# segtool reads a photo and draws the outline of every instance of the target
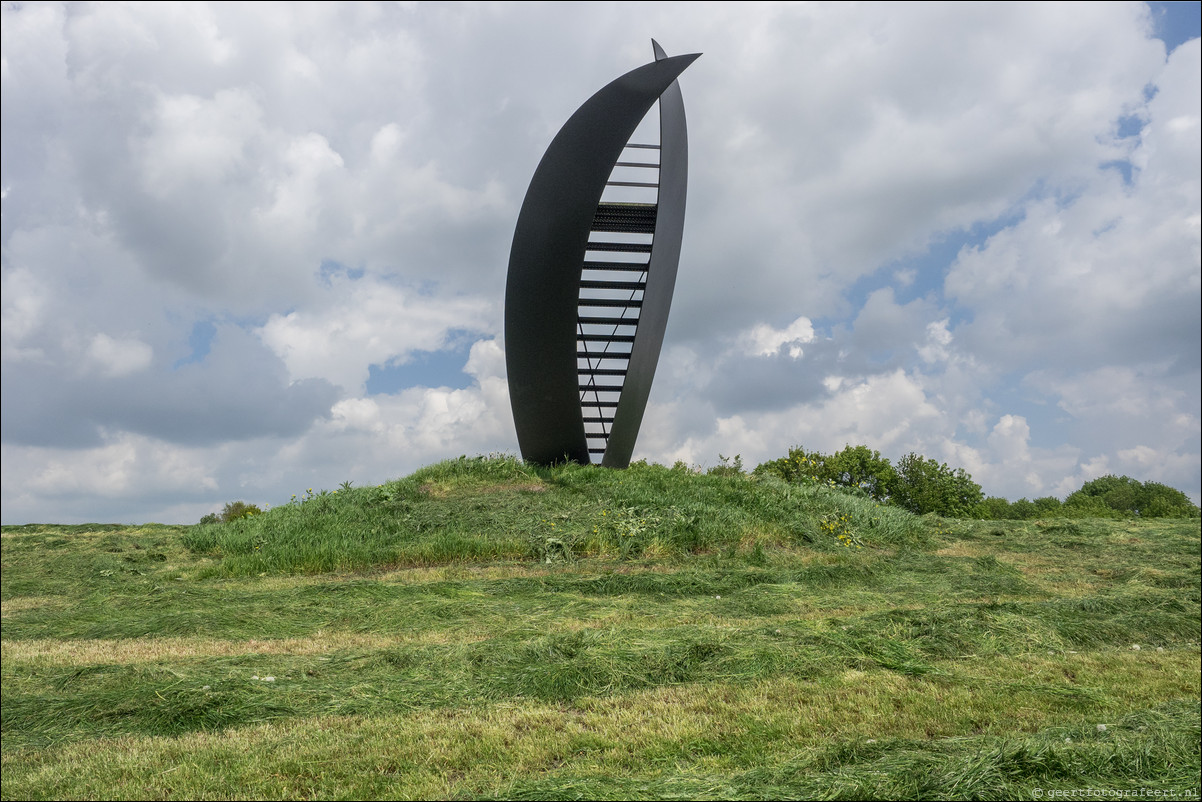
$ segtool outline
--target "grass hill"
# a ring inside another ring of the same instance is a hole
[[[660,467],[532,469],[510,458],[452,460],[383,486],[301,494],[292,503],[228,523],[195,526],[35,525],[3,528],[2,786],[4,799],[79,798],[1028,798],[1076,789],[1160,789],[1162,799],[1196,795],[1200,767],[1200,533],[1197,519],[977,521],[919,517],[844,491],[739,474],[704,476]]]

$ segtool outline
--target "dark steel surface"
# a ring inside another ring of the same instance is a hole
[[[614,417],[602,463],[605,467],[624,468],[629,464],[645,410],[664,338],[677,272],[683,233],[687,184],[688,152],[686,124],[682,97],[678,82],[673,81],[660,97],[660,159],[658,213],[642,306],[623,389]],[[653,40],[654,55],[661,62],[668,58],[659,44]]]
[[[618,323],[618,319],[580,315],[578,306],[608,306],[579,298],[586,251],[647,252],[647,246],[587,243],[596,216],[615,212],[610,203],[599,209],[608,179],[631,135],[654,102],[661,98],[661,145],[674,144],[661,148],[660,193],[649,276],[639,319],[622,321],[623,327],[637,324],[630,361],[603,464],[621,468],[628,464],[651,384],[666,324],[682,235],[687,159],[683,107],[676,78],[700,53],[668,58],[654,42],[657,60],[625,74],[601,89],[575,112],[552,141],[535,172],[518,217],[508,268],[505,308],[506,359],[510,396],[521,453],[525,460],[545,465],[566,460],[588,463],[590,451],[582,406],[598,406],[581,400],[577,349],[578,327],[581,322]],[[594,339],[628,343],[631,338],[614,334]],[[620,452],[611,459],[616,437]],[[645,222],[645,213],[633,216]]]

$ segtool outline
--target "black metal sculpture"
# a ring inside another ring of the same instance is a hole
[[[505,307],[506,356],[509,390],[520,449],[525,460],[546,465],[569,460],[586,464],[597,454],[603,466],[621,468],[628,466],[648,398],[665,331],[679,261],[687,183],[687,139],[683,103],[676,77],[701,54],[668,57],[653,39],[655,61],[627,73],[598,91],[570,117],[548,148],[534,174],[518,217],[509,263]],[[660,107],[660,144],[632,143],[630,138],[657,99]],[[615,199],[614,191],[651,192],[650,199]],[[657,180],[616,181],[625,170]]]

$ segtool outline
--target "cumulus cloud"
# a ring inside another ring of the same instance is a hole
[[[438,297],[402,288],[373,278],[357,280],[342,272],[336,275],[321,302],[301,311],[272,315],[256,333],[287,365],[292,381],[308,378],[324,379],[351,392],[363,392],[371,366],[404,363],[413,351],[436,351],[447,345],[453,331],[477,334],[488,329],[494,306],[478,297]]]
[[[801,317],[782,329],[777,329],[767,324],[759,324],[744,336],[749,345],[749,352],[754,356],[774,356],[786,352],[791,359],[800,358],[804,353],[801,345],[812,342],[814,338],[814,329],[809,318]]]
[[[558,127],[593,90],[649,58],[652,34],[671,51],[705,53],[682,77],[691,144],[689,201],[680,273],[661,364],[635,457],[703,463],[742,452],[746,464],[778,456],[793,443],[826,450],[863,442],[895,458],[913,450],[966,467],[993,495],[1060,495],[1109,470],[1200,491],[1201,55],[1196,31],[1168,50],[1145,4],[1039,5],[642,4],[636,17],[612,5],[196,4],[11,4],[3,6],[2,304],[4,519],[192,519],[237,496],[268,504],[306,487],[378,481],[450,455],[515,448],[500,341],[505,268],[514,219],[532,171]],[[381,370],[404,379],[387,393],[368,390]]]

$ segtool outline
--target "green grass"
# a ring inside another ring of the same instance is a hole
[[[357,570],[382,566],[415,566],[484,561],[537,559],[552,562],[587,557],[678,557],[738,548],[747,538],[777,544],[807,544],[832,549],[837,539],[823,536],[823,522],[840,518],[881,546],[917,543],[922,528],[911,514],[844,493],[792,486],[772,478],[750,480],[747,476],[700,476],[639,463],[622,472],[579,467],[532,469],[511,458],[460,459],[425,468],[409,477],[380,486],[304,495],[287,505],[232,523],[196,527],[184,540],[196,552],[222,558],[214,570],[224,576]]]
[[[28,526],[3,529],[2,762],[2,798],[691,798],[1002,799],[1083,788],[1161,790],[1160,798],[1196,798],[1199,769],[1200,581],[1199,521],[967,521],[917,517],[841,491],[638,465],[621,472],[576,467],[536,469],[502,458],[451,460],[382,486],[310,494],[242,522],[196,527]]]

